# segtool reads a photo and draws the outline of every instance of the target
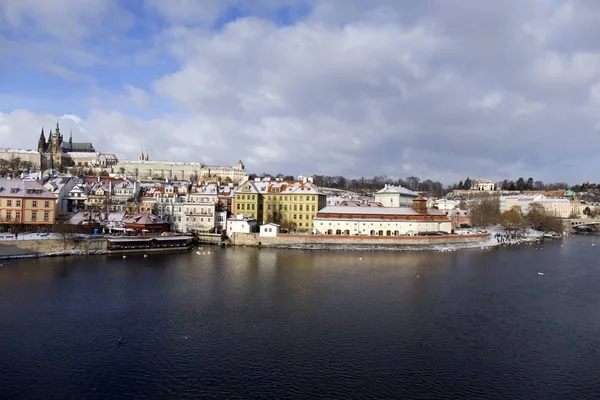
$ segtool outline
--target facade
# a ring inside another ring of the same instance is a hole
[[[272,223],[268,223],[270,224],[265,224],[260,226],[259,230],[260,234],[260,236],[265,237],[276,237],[279,232],[280,225]]]
[[[380,203],[385,207],[410,207],[414,199],[415,199],[419,196],[418,193],[412,191],[406,188],[399,186],[388,185],[386,184],[383,189],[375,193],[375,202]]]
[[[471,190],[484,191],[494,191],[495,189],[495,185],[493,181],[488,179],[478,179],[474,181],[472,185]]]
[[[43,184],[44,188],[54,195],[57,201],[56,204],[56,215],[59,215],[68,213],[68,202],[67,198],[70,192],[76,184],[76,178],[72,177],[58,177],[54,178],[50,178]]]
[[[426,199],[419,197],[413,201],[413,207],[374,207],[328,206],[319,212],[314,222],[314,233],[328,235],[392,236],[410,236],[422,234],[428,232],[439,232],[452,233],[452,225],[450,219],[441,211],[434,209],[426,209]]]
[[[533,194],[531,195],[503,196],[500,197],[500,212],[502,212],[516,208],[524,215],[529,213],[532,204],[540,204],[548,214],[562,218],[569,218],[572,213],[577,213],[577,207],[574,207],[568,199],[564,198],[548,198],[540,194]]]
[[[546,212],[550,215],[561,218],[569,218],[572,213],[571,203],[568,199],[562,198],[563,199],[545,198],[535,200],[534,204],[541,204]]]
[[[39,182],[35,181],[16,180],[0,178],[0,224],[5,226],[24,225],[54,225],[56,208],[56,197],[42,186]]]
[[[31,170],[40,170],[42,162],[42,157],[39,151],[31,150],[20,149],[0,148],[0,160],[4,160],[9,163],[19,159],[23,163],[31,164]]]
[[[239,215],[246,215],[253,218],[263,224],[270,223],[276,223],[287,229],[298,231],[310,231],[314,228],[313,221],[319,210],[326,206],[326,195],[319,190],[308,177],[295,181],[273,180],[267,179],[247,180],[234,192],[234,214]]]
[[[64,198],[66,201],[66,212],[70,213],[87,208],[88,196],[90,192],[88,186],[82,183],[79,183],[74,185]]]
[[[212,233],[217,231],[216,216],[218,208],[218,189],[217,185],[211,184],[204,186],[194,186],[188,195],[183,207],[183,217],[182,232]]]
[[[246,178],[246,173],[244,164],[240,161],[234,166],[210,166],[200,162],[182,162],[154,161],[148,160],[148,154],[146,153],[143,160],[130,160],[118,162],[114,167],[115,170],[135,179],[144,181],[148,181],[156,179],[162,179],[177,180],[188,179],[192,181],[198,180],[205,181],[211,180],[215,181],[219,180],[224,181],[238,182]]]

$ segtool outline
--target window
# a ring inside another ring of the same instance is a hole
[[[33,211],[31,215],[31,219],[34,220],[38,219],[37,218],[37,212]]]
[[[47,208],[51,207],[50,206],[50,202],[49,201],[45,201],[44,203],[44,207]]]
[[[301,213],[299,216],[299,219],[303,219],[303,215]]]
[[[312,205],[311,210],[312,211],[314,212],[315,210],[315,205]]]
[[[37,207],[37,201],[35,200],[33,201],[32,202],[32,207]]]
[[[11,219],[12,215],[11,211],[7,211],[6,214],[6,219],[9,220]]]
[[[303,226],[303,224],[301,223],[299,223],[299,226]]]
[[[18,210],[15,214],[15,218],[16,220],[20,220],[21,216],[21,214]]]
[[[294,204],[293,210],[296,211],[297,211],[297,205]]]
[[[297,215],[295,215],[294,214],[293,219],[297,219]]]
[[[301,203],[299,206],[299,211],[303,211],[303,206]]]
[[[20,207],[21,205],[21,200],[16,200],[16,207]]]
[[[48,220],[49,218],[49,214],[48,212],[44,212],[44,220]]]

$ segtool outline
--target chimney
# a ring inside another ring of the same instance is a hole
[[[426,214],[427,212],[427,200],[421,196],[419,196],[413,200],[413,203],[412,208],[418,213],[422,214]]]

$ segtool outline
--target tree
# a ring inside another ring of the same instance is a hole
[[[562,224],[562,220],[559,218],[554,216],[547,212],[541,204],[532,203],[530,204],[528,213],[526,216],[526,222],[534,229],[542,231],[546,233],[549,232],[553,232],[560,233],[563,229]]]
[[[519,211],[515,208],[504,211],[501,215],[500,222],[503,227],[505,231],[510,232],[516,233],[518,231],[523,228],[523,219]]]
[[[480,227],[491,225],[498,223],[500,216],[500,205],[498,196],[486,197],[476,199],[470,204],[471,219],[474,224]]]

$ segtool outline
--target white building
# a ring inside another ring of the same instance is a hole
[[[280,229],[280,225],[272,223],[268,223],[260,226],[260,236],[263,237],[276,237],[278,234]]]
[[[69,212],[68,207],[68,197],[70,192],[76,184],[76,179],[72,177],[58,177],[56,178],[51,178],[44,182],[43,186],[51,193],[57,198],[56,207],[56,214],[58,215],[65,214]]]
[[[408,207],[412,206],[412,201],[419,196],[418,193],[412,191],[406,188],[399,186],[388,185],[386,184],[383,189],[375,193],[375,202],[379,202],[385,207]]]
[[[237,233],[253,233],[258,232],[258,226],[257,222],[253,218],[238,214],[232,217],[227,220],[227,234],[230,235]]]
[[[210,185],[198,186],[193,186],[191,192],[187,194],[187,198],[183,205],[183,219],[182,230],[185,232],[193,232],[208,233],[217,232],[218,189],[217,185],[209,184]],[[219,227],[223,226],[222,222]]]
[[[478,179],[474,181],[472,185],[471,190],[486,191],[494,191],[495,187],[495,185],[493,181],[488,179]]]
[[[568,199],[562,198],[543,198],[537,200],[532,203],[537,204],[541,204],[546,212],[550,215],[561,218],[569,218],[572,212],[572,208],[571,203]]]
[[[442,199],[438,199],[434,201],[432,205],[437,208],[437,209],[446,211],[451,210],[458,209],[460,204],[460,202],[456,200]]]
[[[450,233],[452,229],[451,222],[444,212],[434,209],[426,209],[424,198],[422,207],[360,207],[329,206],[319,211],[314,222],[314,232],[318,234],[333,235],[391,236],[416,235],[426,232],[443,232]]]

